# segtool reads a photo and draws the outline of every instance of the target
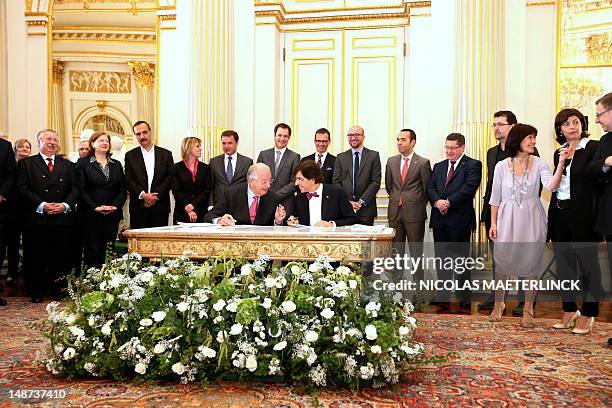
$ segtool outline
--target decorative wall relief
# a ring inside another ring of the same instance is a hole
[[[112,72],[90,71],[70,71],[70,90],[74,92],[118,93],[131,93],[131,75],[127,72]]]
[[[612,64],[612,36],[609,31],[608,33],[593,34],[587,38],[585,49],[587,56],[587,60],[589,64]]]

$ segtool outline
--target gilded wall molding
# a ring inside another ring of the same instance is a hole
[[[70,87],[70,91],[75,92],[115,93],[127,94],[131,93],[131,77],[129,72],[113,72],[91,71],[69,71]]]
[[[53,41],[103,41],[126,42],[149,43],[154,43],[156,40],[156,34],[124,33],[102,32],[69,32],[54,30],[53,33]]]
[[[556,5],[557,2],[553,0],[553,1],[532,2],[527,2],[526,5],[527,7],[546,6]]]
[[[134,77],[139,88],[152,88],[155,78],[155,65],[149,62],[145,61],[129,61],[128,65]]]
[[[53,60],[53,68],[52,66],[53,74],[53,84],[60,86],[63,84],[64,64],[63,62],[57,60]]]

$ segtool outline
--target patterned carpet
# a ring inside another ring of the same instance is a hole
[[[9,298],[9,306],[0,309],[0,324],[3,330],[0,340],[0,407],[24,406],[91,407],[307,407],[358,407],[362,408],[397,407],[612,407],[612,350],[607,347],[607,339],[611,334],[612,324],[596,322],[592,333],[587,336],[575,336],[566,331],[551,330],[552,320],[537,319],[538,327],[526,330],[519,328],[519,318],[507,318],[501,323],[491,324],[482,316],[419,314],[419,341],[432,346],[435,353],[455,352],[457,357],[439,367],[426,368],[407,375],[403,382],[393,388],[379,389],[364,389],[355,394],[342,390],[326,390],[316,396],[299,394],[295,388],[278,384],[214,383],[203,389],[196,385],[185,386],[174,383],[132,385],[128,383],[99,380],[73,381],[53,378],[44,368],[33,364],[37,353],[47,341],[39,333],[35,324],[46,317],[45,304],[31,304],[26,298]],[[62,399],[49,398],[20,400],[11,397],[11,390],[65,390],[66,396]]]

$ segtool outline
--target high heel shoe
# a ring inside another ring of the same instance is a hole
[[[571,332],[574,334],[577,334],[582,335],[590,333],[593,324],[595,319],[594,317],[590,317],[589,319],[588,328],[586,329],[573,328]]]
[[[495,306],[493,309],[492,313],[487,317],[488,321],[493,322],[500,322],[502,319],[503,314],[505,310],[505,303],[502,303],[501,308],[499,315],[495,314]]]
[[[535,322],[524,322],[521,318],[520,326],[524,328],[532,328],[536,327]],[[531,313],[527,311],[524,311],[523,318],[525,314],[529,315],[533,319],[536,317]]]
[[[581,316],[580,312],[577,310],[572,316],[568,322],[564,324],[565,323],[557,323],[553,325],[554,330],[555,329],[568,329],[574,327],[575,325],[576,320]]]

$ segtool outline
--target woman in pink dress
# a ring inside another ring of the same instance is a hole
[[[564,163],[568,153],[566,148],[561,150],[558,165],[553,175],[544,160],[534,155],[537,131],[533,126],[518,123],[510,131],[505,145],[510,157],[496,164],[490,202],[491,208],[491,226],[489,233],[491,240],[495,241],[494,256],[498,281],[506,282],[510,276],[531,279],[536,279],[541,267],[542,254],[546,240],[547,228],[547,217],[539,196],[540,183],[552,193],[558,188],[562,175]],[[525,304],[521,323],[522,327],[534,327],[533,304],[536,290],[525,290]],[[500,321],[505,308],[504,300],[505,290],[500,289],[495,291],[495,303],[493,311],[489,317],[489,321]]]

